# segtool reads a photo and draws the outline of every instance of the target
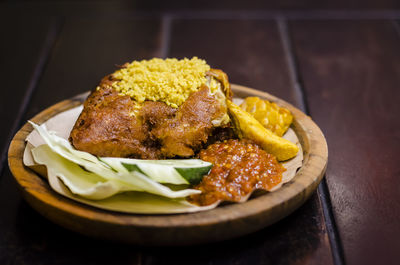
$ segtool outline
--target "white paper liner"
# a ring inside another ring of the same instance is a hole
[[[101,200],[90,200],[74,194],[70,191],[58,177],[50,175],[48,179],[50,186],[58,193],[73,200],[102,209],[128,213],[151,214],[162,214],[185,213],[207,210],[217,207],[220,203],[220,201],[208,206],[200,207],[189,203],[184,199],[170,199],[142,192],[126,192],[114,195],[109,198]],[[45,122],[46,126],[49,131],[53,131],[59,136],[67,140],[70,133],[77,119],[84,106],[79,106],[56,115]],[[281,183],[274,187],[270,191],[278,190],[283,184],[288,182],[293,179],[298,169],[302,166],[303,152],[297,136],[290,127],[287,133],[282,137],[298,145],[299,149],[298,155],[292,159],[281,164],[287,169],[283,174]],[[42,176],[48,177],[44,166],[36,164],[31,153],[31,149],[45,143],[36,131],[32,131],[26,139],[27,143],[24,153],[23,160],[24,164],[29,167]],[[236,104],[241,104],[242,99],[233,99]],[[242,198],[241,202],[247,201],[251,194]]]

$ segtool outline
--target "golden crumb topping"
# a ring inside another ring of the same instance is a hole
[[[164,59],[155,58],[150,60],[134,61],[131,63],[124,65],[126,67],[114,72],[113,77],[118,80],[112,84],[112,87],[122,94],[127,95],[138,102],[141,103],[147,100],[164,102],[170,106],[177,108],[187,99],[192,92],[198,91],[201,85],[207,81],[205,76],[206,72],[210,70],[210,66],[204,60],[194,57],[190,59],[185,58],[180,60],[174,58]]]

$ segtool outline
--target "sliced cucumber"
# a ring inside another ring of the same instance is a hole
[[[146,174],[135,164],[128,164],[121,162],[121,165],[130,172],[136,171],[141,173],[144,174]]]
[[[175,169],[181,176],[187,180],[190,184],[195,185],[201,182],[202,179],[204,175],[208,174],[208,173],[212,167],[212,163],[208,166],[193,168],[194,167],[181,168],[175,167]]]
[[[211,168],[213,164],[197,159],[193,159],[157,160],[146,160],[122,158],[112,158],[109,157],[100,159],[114,169],[119,170],[123,167],[130,172],[137,171],[160,183],[168,183],[180,185],[183,184],[197,184],[202,180],[203,176],[207,174]]]

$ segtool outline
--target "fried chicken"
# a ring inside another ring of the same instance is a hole
[[[70,134],[70,141],[76,149],[88,152],[98,156],[127,157],[145,159],[158,159],[178,157],[191,157],[206,143],[209,137],[216,128],[226,126],[227,110],[224,92],[212,93],[207,85],[202,85],[198,91],[191,94],[179,108],[174,108],[162,102],[145,101],[143,105],[139,105],[128,96],[119,94],[108,85],[113,82],[113,76],[107,76],[102,81],[99,87],[91,93],[85,102],[83,110]],[[227,80],[222,80],[226,83],[222,82],[224,91],[230,91],[226,86]],[[225,73],[215,72],[221,78],[226,78]]]
[[[222,117],[226,112],[226,107],[222,104],[211,94],[207,86],[203,86],[199,91],[192,94],[178,110],[173,118],[164,120],[165,121],[159,123],[151,130],[151,134],[161,143],[161,153],[167,157],[175,157],[173,156],[188,157],[193,156],[196,151],[198,151],[207,140],[214,128],[212,121]]]
[[[141,123],[141,121],[132,115],[135,110],[135,103],[131,100],[129,96],[121,96],[115,91],[109,88],[103,88],[98,90],[93,91],[84,104],[84,108],[75,124],[70,136],[70,141],[76,149],[88,152],[98,156],[123,157],[136,157],[146,159],[156,159],[160,157],[161,153],[156,143],[150,140],[147,125]]]

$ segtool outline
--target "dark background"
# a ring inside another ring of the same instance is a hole
[[[0,1],[0,69],[2,84],[0,102],[1,129],[0,134],[1,163],[0,168],[0,264],[351,264],[398,264],[400,259],[400,171],[398,155],[400,148],[400,23],[400,1],[391,0],[381,1],[289,1],[148,1]],[[256,233],[229,241],[194,247],[166,248],[149,248],[95,240],[64,229],[48,221],[33,210],[23,201],[7,165],[7,150],[11,138],[27,119],[57,102],[93,88],[103,76],[113,71],[116,64],[154,57],[190,57],[195,55],[204,58],[212,67],[224,69],[232,82],[268,92],[290,102],[311,116],[321,128],[327,138],[329,150],[329,163],[325,178],[316,192],[308,202],[287,218]]]

